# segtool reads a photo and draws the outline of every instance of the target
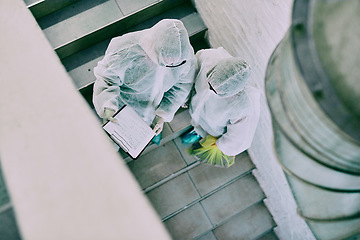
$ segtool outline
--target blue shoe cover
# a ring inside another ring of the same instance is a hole
[[[157,145],[159,145],[162,138],[162,134],[161,133],[157,135],[158,136],[153,137],[152,142],[156,144]]]
[[[182,143],[192,143],[190,144],[197,142],[201,139],[201,136],[198,134],[193,130],[185,134],[182,138]]]

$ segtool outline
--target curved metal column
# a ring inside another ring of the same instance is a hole
[[[343,1],[339,0],[310,0],[308,1],[295,1],[293,10],[292,25],[287,34],[278,46],[269,61],[266,76],[265,89],[269,107],[273,118],[274,138],[274,146],[280,164],[285,172],[289,183],[299,208],[299,215],[305,219],[315,235],[318,239],[342,239],[360,234],[360,106],[359,102],[360,92],[358,81],[360,61],[359,55],[360,51],[360,30],[355,27],[354,22],[360,23],[360,1],[356,0]]]

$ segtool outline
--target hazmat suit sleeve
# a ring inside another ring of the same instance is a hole
[[[194,56],[187,64],[189,64],[186,71],[180,75],[180,79],[174,86],[164,93],[163,97],[158,107],[155,112],[155,114],[163,118],[165,122],[171,122],[176,112],[180,107],[184,103],[188,97],[193,86],[194,79],[195,75],[196,61]]]
[[[121,81],[119,77],[110,78],[104,74],[106,71],[106,67],[104,66],[104,62],[99,62],[98,66],[94,69],[95,77],[96,75],[96,80],[94,84],[93,101],[95,109],[99,116],[103,117],[105,107],[113,110],[118,111],[119,105],[117,97],[120,93],[120,89]]]
[[[217,140],[216,144],[221,151],[225,154],[229,156],[233,156],[239,154],[244,151],[248,149],[251,145],[255,132],[259,120],[260,112],[260,91],[253,87],[246,87],[245,89],[248,96],[252,104],[243,111],[244,113],[242,117],[238,119],[231,119],[230,122],[227,126],[227,131]]]
[[[96,80],[94,84],[93,95],[93,101],[95,109],[98,115],[103,118],[104,113],[104,109],[107,108],[117,111],[122,104],[119,101],[118,97],[120,94],[120,86],[122,85],[122,81],[119,76],[114,70],[119,63],[119,57],[110,49],[114,48],[113,46],[116,41],[113,39],[110,43],[104,57],[98,64],[94,69],[94,73]]]

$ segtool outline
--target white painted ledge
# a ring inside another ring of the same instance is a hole
[[[71,239],[81,240],[116,239],[171,239],[125,164],[113,148],[111,143],[99,126],[97,120],[80,95],[34,19],[22,0],[1,0],[0,5],[0,67],[0,153],[2,167],[22,237],[26,240]]]

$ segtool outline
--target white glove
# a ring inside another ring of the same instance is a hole
[[[164,119],[161,117],[156,115],[151,125],[150,125],[155,132],[156,136],[162,132],[164,123]]]
[[[107,108],[104,109],[103,119],[103,123],[104,125],[107,121],[116,122],[117,122],[117,119],[113,118],[114,113],[115,115],[115,110]]]

